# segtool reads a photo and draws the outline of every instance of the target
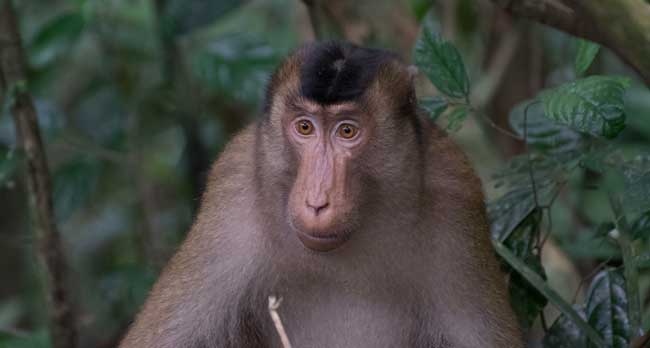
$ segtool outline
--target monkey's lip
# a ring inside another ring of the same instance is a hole
[[[300,240],[304,246],[312,250],[321,252],[325,252],[333,250],[339,247],[345,243],[349,239],[350,233],[337,233],[317,234],[313,234],[297,230],[297,234]]]

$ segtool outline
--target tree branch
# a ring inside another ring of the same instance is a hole
[[[307,7],[308,13],[309,18],[314,35],[317,40],[322,38],[323,36],[321,25],[316,7],[317,5],[315,0],[302,0],[303,4]]]
[[[491,0],[497,5],[513,15],[530,19],[547,25],[572,35],[593,41],[611,49],[615,52],[635,70],[640,74],[646,84],[650,86],[650,30],[650,5],[639,0],[497,0]]]
[[[25,80],[25,59],[18,29],[16,15],[11,1],[5,0],[0,3],[0,68],[8,93],[13,94],[7,98],[12,101],[10,108],[15,124],[18,141],[24,149],[26,156],[28,189],[30,205],[34,214],[34,225],[37,242],[37,254],[46,271],[46,288],[48,300],[48,322],[53,348],[76,348],[76,333],[75,320],[65,285],[67,271],[59,233],[55,221],[53,207],[51,180],[45,152],[39,129],[36,112],[31,95],[26,91]]]

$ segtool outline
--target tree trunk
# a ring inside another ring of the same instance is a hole
[[[15,124],[18,143],[22,146],[26,157],[27,173],[26,180],[28,184],[30,205],[34,216],[34,226],[37,243],[36,253],[45,269],[45,285],[48,301],[48,322],[53,348],[76,348],[76,333],[75,320],[66,289],[66,267],[59,234],[54,217],[51,181],[45,151],[39,129],[35,107],[31,96],[27,91],[25,72],[25,59],[18,29],[16,16],[11,1],[4,0],[0,8],[0,70],[7,98],[11,103],[10,108]]]

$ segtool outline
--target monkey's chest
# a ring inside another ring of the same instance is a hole
[[[292,345],[296,347],[325,347],[340,348],[355,347],[359,348],[368,347],[412,347],[414,330],[416,319],[411,307],[404,301],[394,298],[389,298],[382,296],[370,296],[347,291],[336,291],[317,290],[283,295],[283,301],[278,311]]]

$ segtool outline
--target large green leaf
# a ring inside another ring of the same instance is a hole
[[[522,137],[526,137],[527,143],[540,151],[547,152],[559,155],[567,154],[580,149],[582,142],[582,136],[577,132],[565,126],[552,121],[544,116],[543,104],[530,101],[525,101],[515,106],[511,111],[509,117],[510,125],[515,132]]]
[[[164,24],[166,26],[165,30],[176,35],[181,35],[186,34],[197,28],[210,24],[247,2],[244,0],[169,0],[165,9],[165,14],[166,18]]]
[[[582,330],[576,325],[574,321],[569,318],[565,315],[560,315],[547,332],[543,339],[543,348],[586,348],[587,343],[586,336]],[[575,312],[586,321],[586,316],[584,308],[578,305],[574,305]]]
[[[577,44],[577,54],[575,62],[575,67],[576,75],[581,76],[589,67],[592,63],[599,51],[600,45],[590,41],[582,39],[578,39]]]
[[[534,252],[543,212],[539,209],[533,209],[516,228],[505,241],[504,245],[508,247],[513,253],[517,257],[528,265],[528,266],[545,280],[546,278],[539,254]],[[530,328],[539,314],[548,302],[545,296],[528,283],[526,279],[518,273],[513,272],[510,278],[509,288],[511,304],[519,320],[521,326],[526,329]]]
[[[535,206],[531,190],[526,188],[520,188],[509,192],[498,199],[492,202],[488,206],[488,213],[491,223],[491,234],[493,239],[501,242],[505,241],[510,234],[533,210]]]
[[[462,58],[454,45],[436,36],[429,30],[425,28],[416,45],[415,54],[415,61],[420,70],[423,71],[440,92],[448,96],[455,98],[466,98],[469,94],[469,81]]]
[[[420,99],[419,103],[420,107],[426,111],[428,115],[431,120],[436,121],[439,116],[447,109],[448,105],[448,101],[444,98],[439,96],[434,96],[436,97],[424,98]]]
[[[492,238],[500,242],[505,241],[513,230],[532,212],[536,205],[535,198],[535,191],[540,205],[548,203],[550,196],[556,189],[556,181],[560,175],[558,164],[545,157],[536,155],[528,156],[524,155],[515,157],[509,161],[506,167],[492,176],[495,181],[495,188],[501,188],[505,187],[508,191],[488,204],[488,214],[491,225]],[[535,183],[533,187],[530,174],[532,170]]]
[[[631,332],[628,311],[628,301],[625,286],[625,279],[619,271],[611,270],[603,270],[594,277],[587,295],[586,308],[588,323],[598,332],[610,348],[628,348],[630,337]],[[587,342],[590,348],[594,346],[591,342]]]
[[[36,66],[41,66],[46,65],[69,51],[72,45],[76,43],[83,32],[85,23],[83,16],[79,11],[67,12],[55,17],[44,25],[37,33],[29,46],[29,51],[31,59],[31,63]]]
[[[555,121],[568,126],[578,131],[608,138],[615,138],[625,128],[625,118],[623,100],[624,91],[630,85],[630,81],[626,78],[606,76],[593,76],[568,83],[541,93],[539,98],[543,101],[545,116]]]
[[[573,321],[589,338],[595,342],[598,348],[608,348],[604,341],[596,331],[586,322],[582,318],[579,313],[566,302],[556,291],[549,287],[541,276],[513,254],[506,246],[497,241],[493,241],[493,245],[498,255],[502,257],[505,262],[528,281],[530,285],[534,287],[561,311],[565,315]]]
[[[628,311],[628,301],[625,289],[625,281],[620,271],[611,269],[602,271],[595,276],[588,292],[586,303],[586,315],[588,322],[601,336],[605,340],[607,347],[616,348],[628,348],[631,332]],[[544,340],[546,348],[565,347],[595,347],[594,343],[589,341],[586,345],[583,343],[586,338],[582,332],[577,330],[571,321],[563,314],[548,333]],[[554,327],[559,322],[561,326],[557,331]],[[580,310],[581,317],[585,316],[584,311]]]

